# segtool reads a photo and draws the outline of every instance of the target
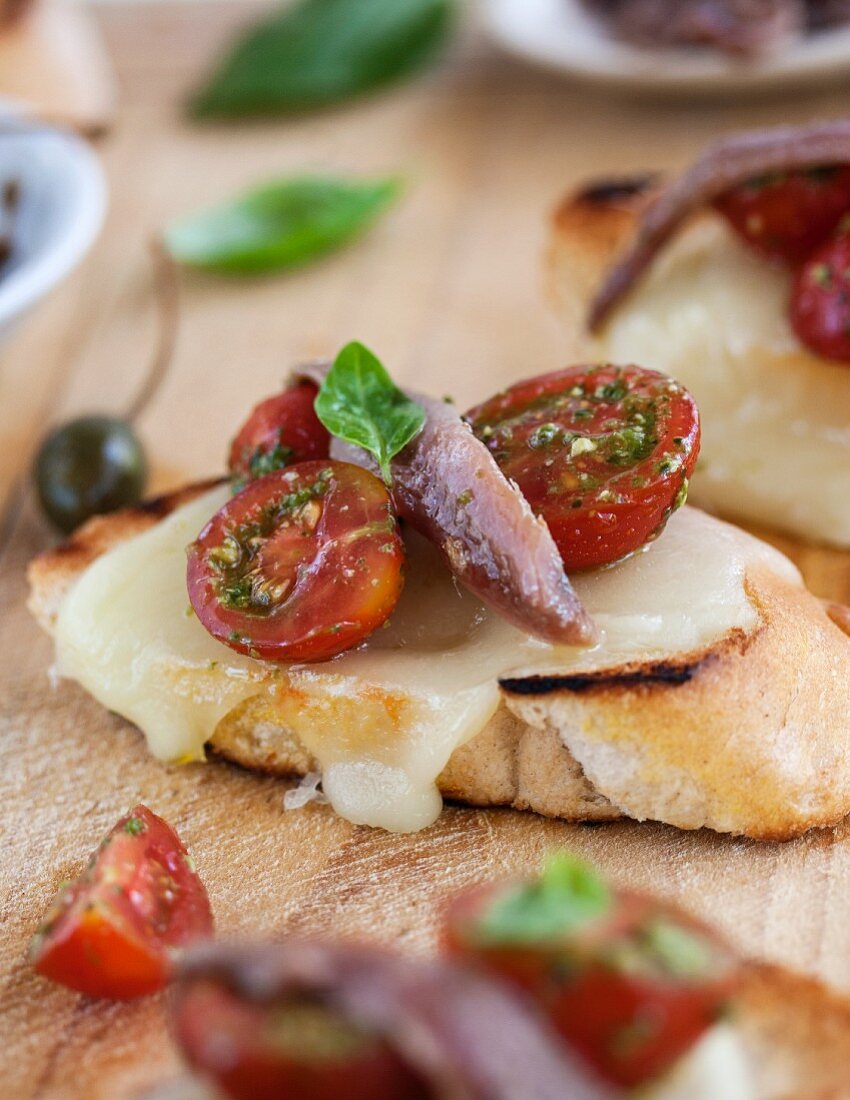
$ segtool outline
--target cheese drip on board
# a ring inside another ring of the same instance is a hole
[[[691,499],[701,506],[841,547],[850,547],[850,367],[815,357],[800,344],[787,318],[793,273],[780,265],[770,263],[747,248],[718,217],[699,221],[668,245],[596,338],[590,337],[583,353],[620,363],[635,363],[673,375],[693,393],[701,412],[702,447],[691,487]]]
[[[191,612],[186,591],[186,547],[227,497],[227,488],[217,488],[182,507],[150,529],[111,550],[89,566],[63,603],[56,626],[57,658],[60,674],[75,680],[105,706],[135,723],[146,735],[151,751],[163,761],[203,759],[204,745],[224,716],[250,699],[264,695],[278,722],[290,730],[321,766],[324,791],[337,812],[352,821],[404,832],[422,828],[437,818],[442,803],[435,782],[454,750],[484,728],[499,706],[498,678],[508,674],[587,671],[691,650],[736,629],[753,629],[758,616],[743,587],[746,568],[756,562],[794,583],[801,583],[795,567],[776,551],[748,535],[690,508],[675,513],[662,537],[621,563],[575,578],[576,591],[602,631],[599,643],[591,649],[555,648],[521,633],[456,584],[427,541],[409,534],[406,589],[389,622],[362,646],[324,664],[276,666],[239,655],[211,637]]]

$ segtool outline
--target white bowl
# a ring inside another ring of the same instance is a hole
[[[0,329],[4,329],[50,290],[78,264],[92,244],[102,226],[107,204],[105,178],[96,155],[85,141],[75,135],[6,116],[0,123],[0,196],[10,182],[17,182],[20,198],[12,215],[1,213],[4,237],[7,231],[11,242],[11,255],[0,267]]]
[[[623,91],[646,92],[656,95],[691,95],[727,97],[744,93],[766,92],[831,82],[850,74],[850,27],[816,33],[762,59],[737,59],[706,49],[643,49],[612,40],[575,0],[484,0],[486,26],[496,42],[506,50],[522,58],[565,75]]]

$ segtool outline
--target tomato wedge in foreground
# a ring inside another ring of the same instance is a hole
[[[268,661],[316,661],[328,659],[360,643],[386,620],[397,603],[403,584],[404,549],[387,489],[377,477],[362,468],[346,463],[326,460],[298,464],[252,482],[219,510],[189,549],[187,578],[190,600],[198,618],[211,635],[236,650]]]
[[[817,355],[837,362],[850,363],[850,231],[844,230],[815,252],[798,272],[792,292],[790,312],[792,327],[802,343]]]
[[[253,479],[298,462],[327,458],[330,450],[330,434],[317,417],[314,408],[318,387],[312,382],[305,380],[288,387],[282,392],[263,401],[254,408],[232,443],[229,456],[229,470],[238,488]]]
[[[475,434],[488,446],[504,473],[515,481],[535,512],[546,520],[568,570],[601,566],[626,556],[659,534],[670,515],[686,498],[687,483],[697,459],[700,439],[699,413],[690,393],[670,377],[636,366],[578,366],[520,382],[466,413]]]
[[[797,170],[755,179],[728,192],[715,202],[715,207],[724,215],[742,239],[761,254],[796,264],[803,261],[833,232],[843,215],[850,210],[850,167],[844,165],[805,170]]]
[[[666,1071],[718,1020],[736,987],[738,973],[735,958],[710,930],[683,914],[648,897],[610,889],[592,869],[565,853],[557,854],[537,879],[486,886],[460,895],[448,909],[443,940],[449,952],[465,957],[526,991],[547,1014],[568,1045],[608,1081],[627,1088],[654,1080]]]
[[[167,984],[171,971],[172,952],[212,933],[213,921],[207,892],[196,873],[189,854],[172,827],[143,805],[138,805],[120,820],[93,854],[84,873],[60,892],[31,946],[31,960],[39,974],[89,996],[125,1000],[156,992]]]
[[[225,1094],[238,1100],[364,1100],[427,1100],[430,1093],[385,1043],[319,1004],[305,1000],[301,1004],[260,1005],[244,1000],[219,983],[210,980],[196,982],[180,997],[173,1030],[191,1066],[214,1081]]]

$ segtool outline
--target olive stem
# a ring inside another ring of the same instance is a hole
[[[150,249],[153,271],[153,287],[156,301],[158,318],[158,333],[155,349],[145,378],[137,394],[129,406],[125,415],[126,420],[132,424],[136,423],[151,401],[164,381],[174,356],[179,328],[180,312],[180,302],[178,268],[159,235],[151,240]]]

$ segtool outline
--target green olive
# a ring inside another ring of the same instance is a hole
[[[147,479],[147,464],[143,448],[129,422],[108,416],[87,416],[75,419],[59,427],[45,439],[35,460],[34,477],[42,508],[51,521],[64,532],[70,532],[90,516],[137,504],[142,497]]]

